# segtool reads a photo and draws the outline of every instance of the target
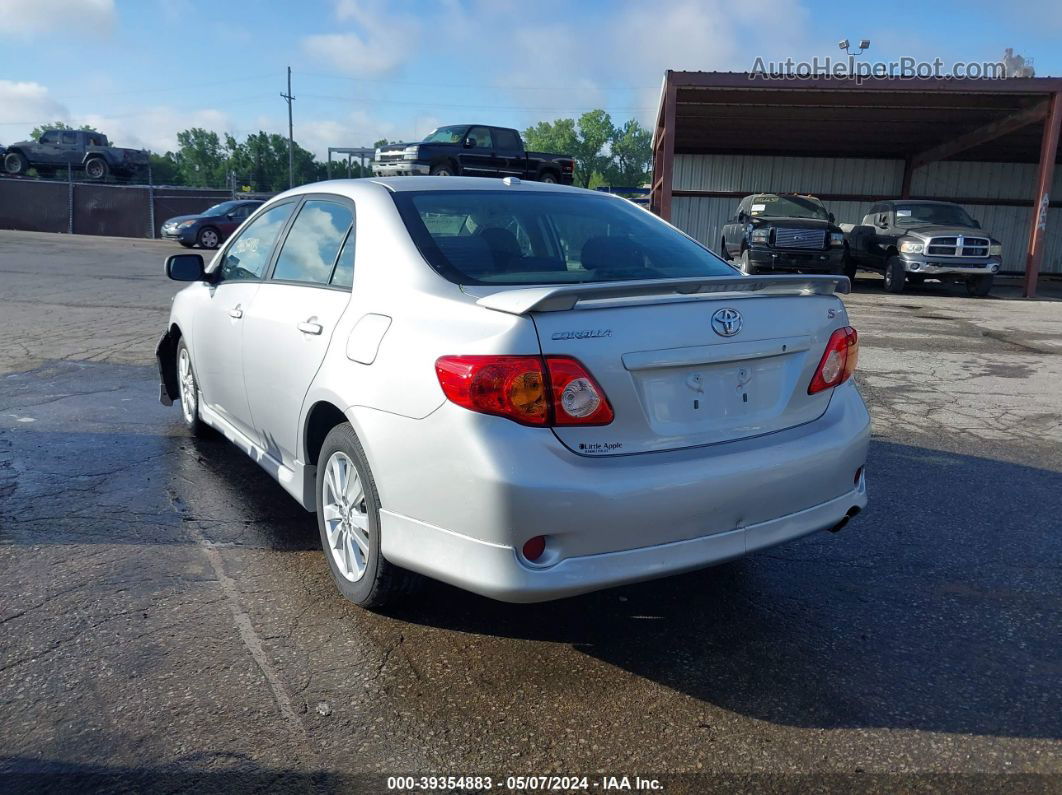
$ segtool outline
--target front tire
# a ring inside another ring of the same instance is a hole
[[[898,256],[894,255],[887,260],[884,275],[884,289],[889,292],[897,294],[902,293],[906,284],[906,271],[902,261]]]
[[[183,337],[179,341],[176,355],[177,373],[182,420],[185,427],[192,435],[200,438],[209,435],[209,427],[200,419],[199,410],[201,395],[191,358],[190,351]]]
[[[988,295],[993,285],[994,279],[993,275],[983,275],[970,278],[966,280],[966,288],[969,295],[976,297],[984,297]]]
[[[433,166],[430,170],[430,175],[439,176],[453,176],[455,173],[453,167],[448,163],[441,163]]]
[[[5,173],[14,176],[25,175],[29,168],[29,163],[25,156],[18,152],[10,152],[4,155],[3,164]]]
[[[743,249],[738,259],[739,269],[744,275],[755,275],[756,271],[756,267],[752,264],[748,249]]]
[[[208,249],[216,249],[220,242],[220,234],[214,227],[205,227],[198,232],[196,241],[201,248]]]
[[[107,176],[109,169],[106,161],[99,157],[91,157],[85,163],[84,170],[87,177],[94,180],[102,180]]]
[[[349,423],[341,423],[333,428],[325,438],[317,463],[317,517],[323,552],[336,585],[344,597],[359,606],[371,609],[379,608],[412,590],[416,582],[416,575],[392,565],[382,557],[378,491],[361,444]]]

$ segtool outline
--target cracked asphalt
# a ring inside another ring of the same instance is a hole
[[[678,775],[702,773],[752,787],[826,777],[842,788],[932,787],[1060,791],[1062,776],[1062,302],[966,298],[954,289],[931,287],[894,297],[866,278],[845,301],[861,337],[860,385],[875,421],[868,471],[871,507],[839,535],[823,533],[707,571],[542,605],[504,605],[431,583],[418,601],[379,615],[346,604],[332,586],[312,520],[256,465],[222,440],[196,441],[181,430],[176,409],[160,406],[153,350],[177,285],[162,277],[162,257],[178,249],[161,242],[1,231],[0,250],[0,778],[19,788],[306,789],[383,788],[379,773],[671,775],[672,790],[698,791],[707,780]]]

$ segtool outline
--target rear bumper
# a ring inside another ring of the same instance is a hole
[[[394,176],[429,175],[431,168],[430,164],[411,161],[393,161],[395,162],[382,163],[374,162],[372,168],[373,175],[383,177]]]
[[[827,250],[804,251],[761,248],[749,248],[750,261],[758,270],[799,270],[806,271],[839,272],[843,266],[843,247],[832,247]]]
[[[393,563],[486,596],[507,601],[541,601],[708,566],[840,523],[852,509],[866,506],[866,482],[855,474],[865,464],[869,437],[869,416],[858,392],[850,382],[837,389],[824,415],[811,423],[761,437],[691,449],[623,456],[587,457],[571,453],[547,430],[527,428],[446,404],[423,421],[407,420],[380,412],[354,409],[349,413],[366,447],[381,495],[383,554]],[[547,535],[546,551],[539,566],[522,561],[517,552],[528,538]],[[417,438],[418,456],[408,455],[410,438]],[[392,445],[387,437],[406,441]]]

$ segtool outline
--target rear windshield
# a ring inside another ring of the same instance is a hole
[[[414,242],[429,264],[450,281],[461,284],[534,284],[539,285],[733,275],[735,271],[710,251],[629,202],[615,198],[549,192],[477,191],[453,191],[395,192],[394,199]]]

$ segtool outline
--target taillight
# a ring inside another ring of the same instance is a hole
[[[559,426],[582,425],[604,425],[612,422],[614,415],[608,401],[599,385],[580,363],[575,358],[547,356],[546,360],[549,376],[553,407],[553,424]]]
[[[506,417],[522,424],[537,426],[560,425],[601,425],[610,423],[614,416],[603,390],[579,362],[568,357],[511,356],[444,356],[436,361],[436,370],[440,384],[447,399],[469,410]]]
[[[834,331],[827,344],[826,349],[816,370],[808,389],[808,394],[813,394],[839,385],[850,378],[856,369],[858,354],[858,334],[854,328],[847,326]]]

